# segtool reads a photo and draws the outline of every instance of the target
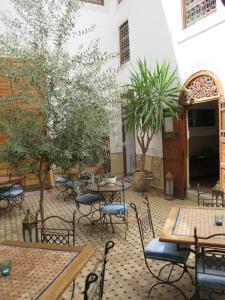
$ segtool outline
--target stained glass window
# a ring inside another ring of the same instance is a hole
[[[216,0],[183,0],[184,20],[184,27],[187,27],[195,23],[199,20],[203,18],[216,11]]]
[[[119,29],[120,33],[120,60],[121,64],[122,64],[130,60],[130,56],[129,39],[129,30],[128,21],[127,21],[121,25]]]

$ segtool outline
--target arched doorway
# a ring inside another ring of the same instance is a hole
[[[209,71],[199,71],[191,76],[184,84],[185,92],[181,94],[181,98],[180,99],[186,113],[187,141],[187,164],[187,187],[195,189],[198,182],[206,190],[212,187],[219,179],[222,187],[224,184],[221,179],[222,173],[225,173],[223,170],[223,161],[225,161],[225,156],[222,158],[222,152],[225,152],[225,148],[222,125],[223,105],[224,107],[223,91],[221,83],[215,74]]]

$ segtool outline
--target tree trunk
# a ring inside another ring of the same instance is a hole
[[[45,181],[45,179],[43,183],[41,180],[40,185],[40,194],[39,205],[40,211],[41,221],[45,220],[44,219],[44,193]]]
[[[142,153],[141,155],[141,159],[140,170],[143,171],[144,171],[145,165],[145,163],[146,153]]]
[[[41,219],[41,221],[43,221],[45,217],[44,214],[44,191],[46,179],[50,168],[47,168],[45,164],[44,165],[42,161],[41,160],[38,172],[38,175],[40,187],[40,195],[39,204]]]

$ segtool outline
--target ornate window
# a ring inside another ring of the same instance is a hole
[[[80,1],[87,2],[101,5],[104,5],[104,0],[82,0]]]
[[[216,11],[216,0],[183,0],[183,9],[184,23],[184,27],[187,27],[195,23],[199,20],[203,18]]]
[[[122,64],[130,60],[130,56],[129,39],[129,30],[128,21],[126,21],[119,27],[120,37],[120,63]]]
[[[185,89],[184,93],[181,95],[183,95],[182,100],[183,105],[188,105],[196,103],[201,103],[215,100],[220,98],[220,92],[218,86],[218,84],[215,79],[213,75],[214,74],[208,71],[201,71],[194,74],[188,79],[184,85]]]

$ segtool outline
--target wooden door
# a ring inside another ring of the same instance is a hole
[[[219,100],[219,120],[220,140],[219,138],[220,146],[220,184],[224,191],[225,191],[225,100],[224,98]]]
[[[186,112],[182,110],[179,114],[179,120],[173,119],[171,117],[165,118],[165,125],[163,129],[163,151],[164,173],[164,187],[165,185],[165,175],[169,172],[173,175],[174,179],[174,194],[176,198],[181,199],[185,199],[186,185],[187,163],[187,141],[186,116]]]

